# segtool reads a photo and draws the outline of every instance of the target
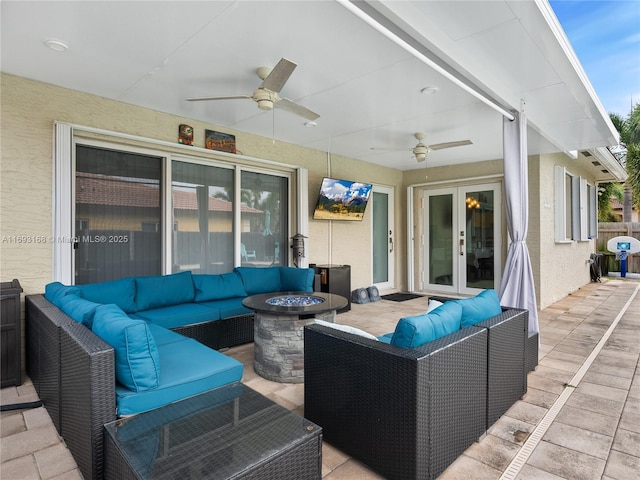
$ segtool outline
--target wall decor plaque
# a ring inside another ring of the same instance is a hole
[[[209,130],[205,130],[205,148],[215,150],[227,152],[236,154],[236,149],[235,136],[230,134]]]

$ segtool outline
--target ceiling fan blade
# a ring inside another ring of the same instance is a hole
[[[310,110],[305,107],[294,102],[286,98],[282,98],[274,104],[274,106],[290,112],[307,119],[308,120],[313,121],[320,117],[320,115]]]
[[[263,81],[260,86],[274,92],[280,92],[283,87],[297,66],[297,64],[283,57]]]
[[[206,101],[217,100],[240,99],[252,99],[252,95],[233,95],[231,96],[223,96],[203,97],[187,98],[184,100],[189,101]]]
[[[468,145],[472,144],[473,142],[469,140],[461,140],[463,141],[458,141],[441,143],[428,146],[432,150],[437,150],[455,147],[461,146]]]

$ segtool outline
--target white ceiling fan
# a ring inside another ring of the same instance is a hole
[[[419,143],[412,148],[381,148],[371,147],[372,150],[402,151],[411,151],[419,163],[425,160],[428,153],[433,150],[437,150],[473,144],[473,142],[469,140],[465,140],[441,143],[438,144],[426,145],[422,142],[426,135],[421,132],[413,134]]]
[[[259,78],[263,81],[254,92],[250,95],[213,96],[207,97],[187,98],[186,101],[204,101],[238,99],[250,99],[255,101],[260,109],[265,110],[271,110],[275,107],[288,111],[311,121],[316,120],[320,115],[289,99],[281,97],[278,94],[282,89],[297,66],[297,64],[283,57],[273,69],[266,67],[261,67],[257,68],[256,72]]]

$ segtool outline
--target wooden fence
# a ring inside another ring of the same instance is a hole
[[[620,262],[616,260],[615,253],[607,251],[607,243],[611,238],[619,236],[629,236],[640,240],[640,223],[636,222],[598,222],[598,236],[596,244],[596,252],[604,254],[604,262],[603,275],[610,271],[620,271]],[[640,253],[629,255],[627,259],[627,272],[632,273],[640,273]]]

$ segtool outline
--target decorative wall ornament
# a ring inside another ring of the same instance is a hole
[[[205,148],[215,150],[227,152],[235,154],[236,150],[235,136],[230,134],[209,130],[205,130]]]
[[[184,124],[179,125],[179,138],[178,140],[180,144],[189,145],[193,145],[194,130],[192,126]]]

